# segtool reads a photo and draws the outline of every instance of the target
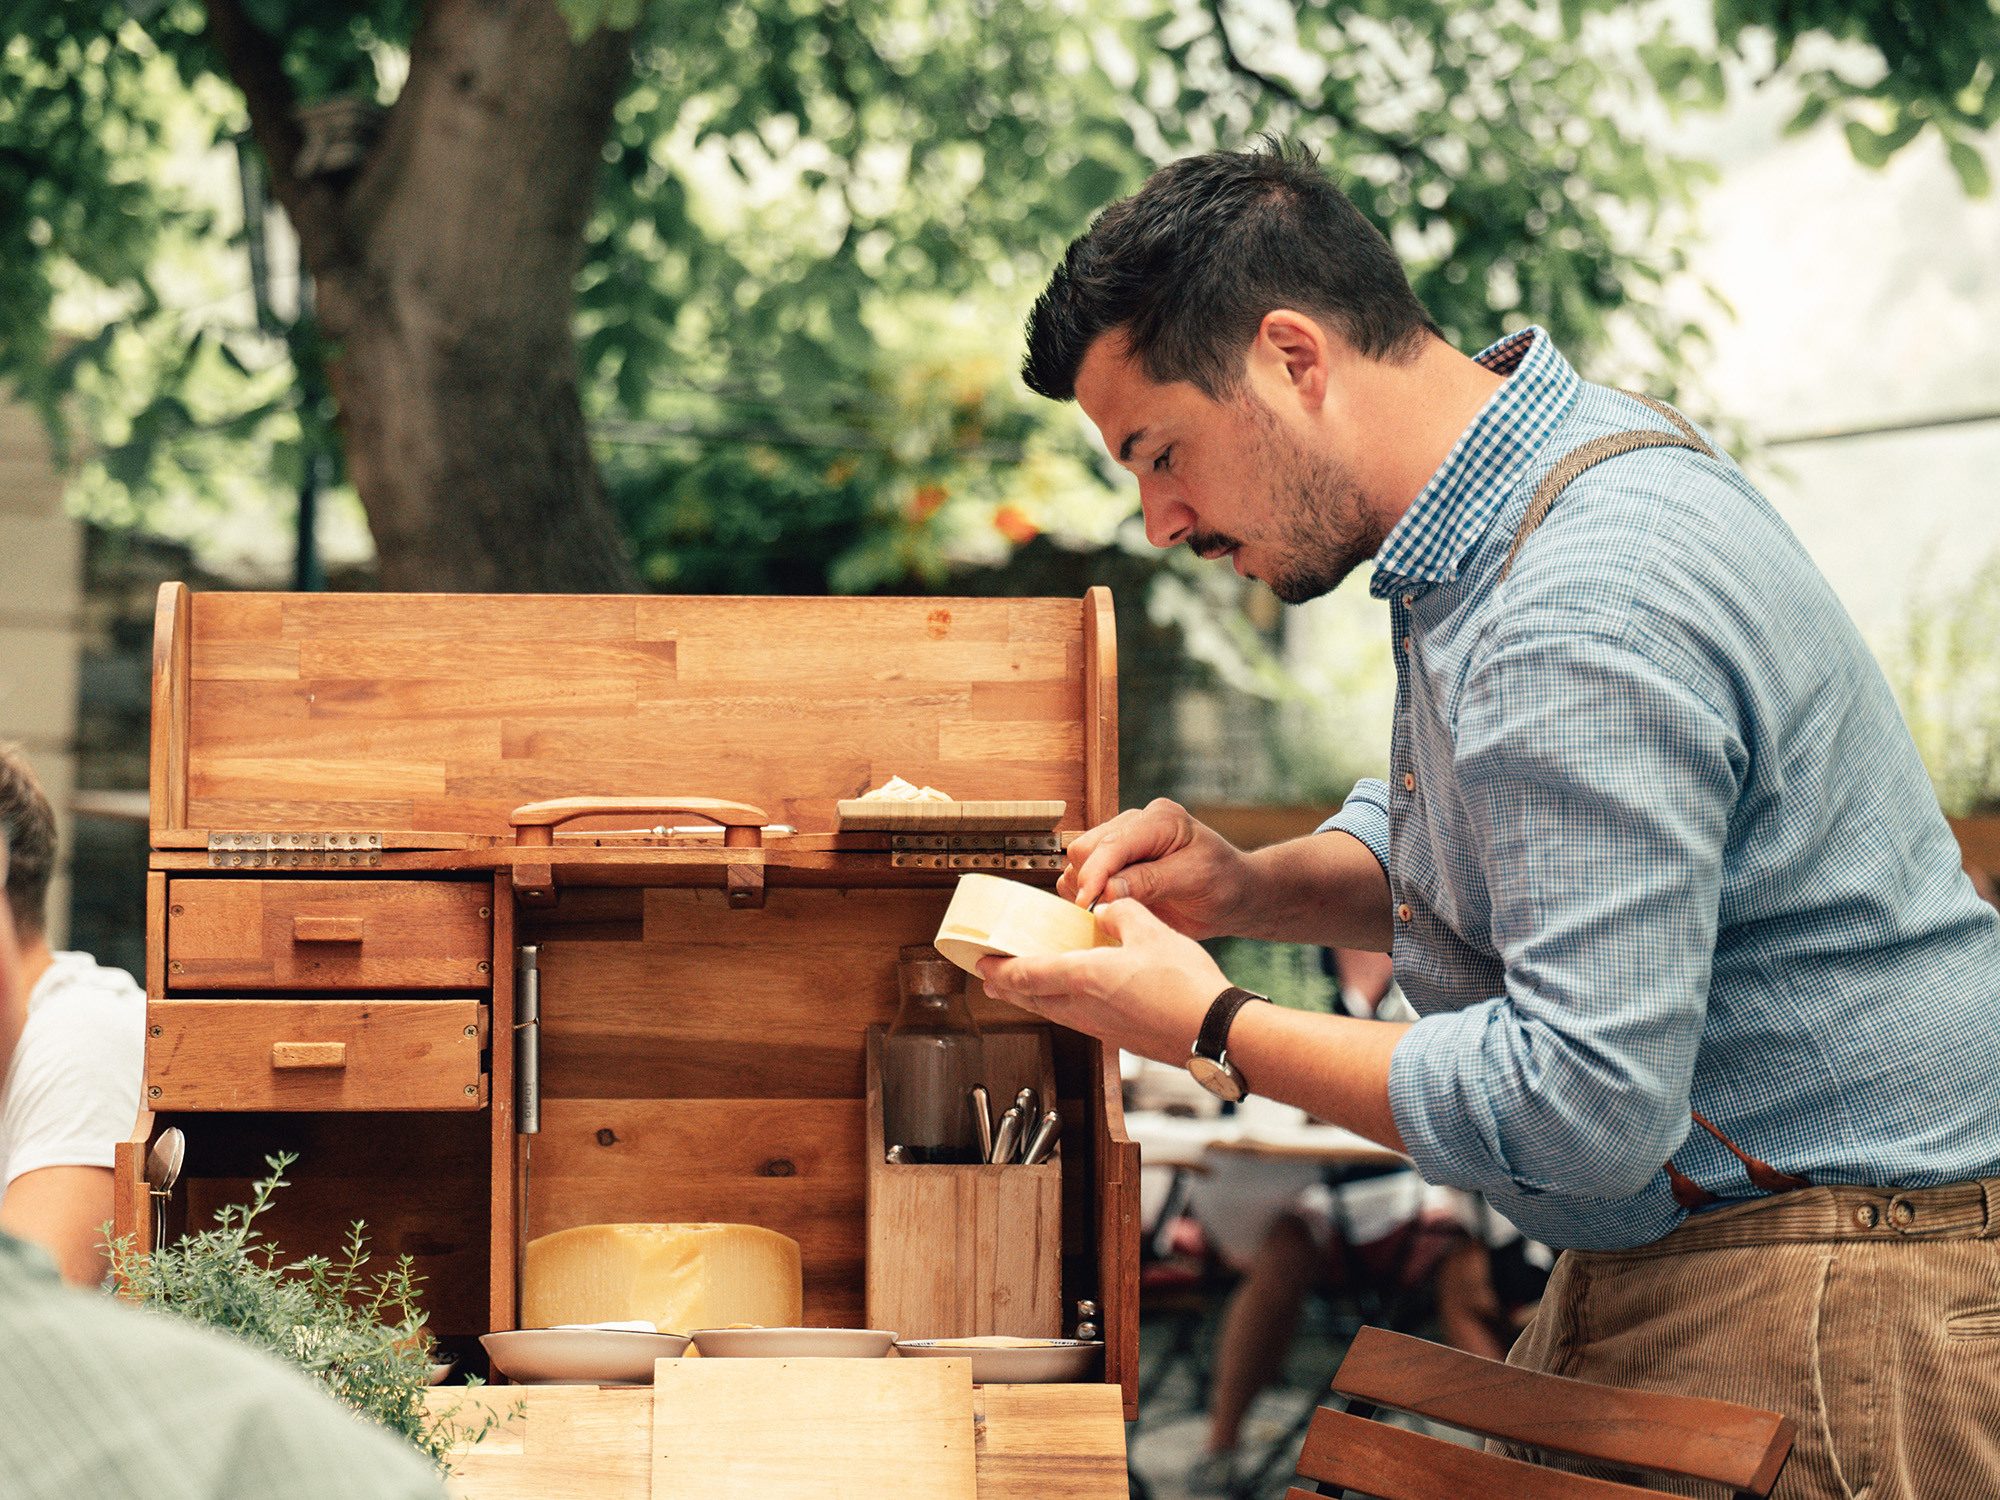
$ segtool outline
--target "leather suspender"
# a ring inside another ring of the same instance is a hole
[[[1541,524],[1565,488],[1588,469],[1608,459],[1648,448],[1678,447],[1711,457],[1718,456],[1690,423],[1669,405],[1638,392],[1625,392],[1672,424],[1676,431],[1634,430],[1613,434],[1585,443],[1561,458],[1538,485],[1498,576],[1505,580],[1526,542]],[[1747,1153],[1699,1112],[1690,1110],[1692,1121],[1710,1134],[1744,1165],[1753,1186],[1771,1194],[1794,1191],[1813,1186],[1806,1176],[1781,1171]],[[1676,1201],[1691,1212],[1721,1200],[1688,1177],[1670,1162],[1664,1164]]]

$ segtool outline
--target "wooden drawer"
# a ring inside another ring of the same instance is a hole
[[[487,1102],[488,1081],[480,1062],[489,1027],[489,1008],[476,1000],[175,1000],[150,1002],[146,1054],[146,1105],[153,1110],[475,1110]]]
[[[407,880],[177,878],[168,882],[167,989],[471,989],[490,984],[491,887],[483,883]]]

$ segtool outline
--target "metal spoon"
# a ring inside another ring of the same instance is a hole
[[[178,1127],[169,1127],[160,1133],[148,1154],[145,1175],[153,1205],[155,1228],[155,1252],[165,1248],[165,1210],[183,1170],[186,1143],[184,1134]]]

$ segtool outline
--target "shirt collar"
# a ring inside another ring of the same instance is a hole
[[[1377,555],[1370,593],[1385,598],[1399,592],[1418,592],[1455,580],[1465,557],[1492,522],[1554,426],[1571,405],[1582,381],[1542,328],[1533,326],[1503,338],[1478,354],[1475,361],[1506,378],[1459,437],[1449,454],[1386,538]]]

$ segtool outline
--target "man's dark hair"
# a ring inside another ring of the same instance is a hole
[[[1108,206],[1071,246],[1029,315],[1023,377],[1030,390],[1056,400],[1074,399],[1077,371],[1090,347],[1105,333],[1123,329],[1133,356],[1155,382],[1189,381],[1217,401],[1234,392],[1242,377],[1242,359],[1266,312],[1285,306],[1325,321],[1362,355],[1396,362],[1413,357],[1435,328],[1385,238],[1323,173],[1313,152],[1295,142],[1267,138],[1259,149],[1185,157],[1155,172],[1137,194]]]
[[[26,936],[44,931],[46,897],[55,866],[56,838],[53,810],[19,746],[0,744],[0,846],[7,850],[5,890],[16,928]]]

